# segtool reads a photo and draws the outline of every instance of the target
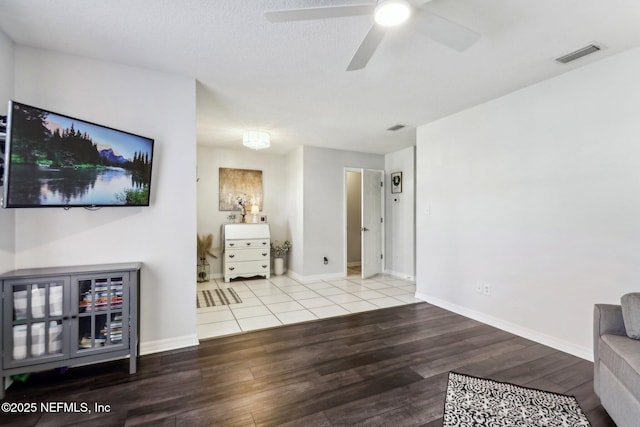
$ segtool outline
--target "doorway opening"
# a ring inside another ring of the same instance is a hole
[[[361,276],[361,229],[362,225],[361,221],[362,191],[362,174],[360,171],[346,170],[346,221],[347,225],[346,232],[346,254],[347,258],[346,263],[347,276],[354,275]]]
[[[364,279],[383,272],[384,252],[383,184],[385,172],[378,170],[345,168],[345,268],[346,276],[357,275]]]

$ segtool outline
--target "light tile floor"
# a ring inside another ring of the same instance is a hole
[[[362,280],[358,272],[350,272],[346,279],[314,282],[305,284],[298,282],[287,276],[273,276],[269,279],[235,280],[226,284],[221,278],[198,284],[198,290],[232,287],[242,299],[242,303],[197,309],[197,332],[199,339],[211,338],[254,330],[377,309],[420,302],[414,297],[416,288],[415,282],[402,280],[392,276],[378,275],[373,278]]]

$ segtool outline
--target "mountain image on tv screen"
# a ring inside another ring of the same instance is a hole
[[[11,102],[8,149],[9,150],[6,198],[6,207],[66,206],[149,206],[149,201],[153,147],[154,140],[15,102]]]

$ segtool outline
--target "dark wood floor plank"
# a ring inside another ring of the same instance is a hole
[[[0,425],[25,427],[70,425],[83,426],[277,426],[333,427],[338,426],[441,426],[447,377],[450,370],[575,396],[594,427],[614,427],[593,391],[593,365],[586,361],[425,303],[409,305],[202,341],[199,346],[140,357],[136,375],[128,375],[128,361],[122,360],[71,369],[63,374],[52,371],[32,374],[25,384],[13,384],[6,393],[7,402],[83,402],[109,404],[112,408],[109,414],[12,414],[0,413]]]
[[[307,345],[312,345],[318,343],[326,343],[332,341],[339,342],[343,344],[354,337],[363,335],[365,336],[376,333],[380,330],[379,326],[375,324],[371,324],[355,326],[350,326],[347,324],[343,325],[346,329],[340,330],[331,330],[309,336],[304,336],[302,338]],[[298,348],[301,337],[300,335],[290,335],[264,345],[265,350],[270,353],[281,351],[285,351]]]
[[[372,364],[356,367],[357,371],[362,375],[366,377],[374,376],[387,371],[397,369],[397,366],[402,366],[407,365],[415,372],[423,376],[420,372],[416,371],[415,366],[426,361],[441,357],[446,357],[452,354],[458,354],[463,352],[469,348],[470,344],[462,342],[449,345],[440,345],[436,344],[430,345],[425,343],[423,350],[404,355],[400,355],[396,357],[382,360]]]
[[[610,426],[615,427],[615,424],[608,414],[606,412],[602,406],[599,406],[590,411],[585,414],[593,427],[604,426]]]
[[[557,351],[545,346],[533,343],[532,345],[509,352],[502,353],[478,362],[461,366],[461,373],[482,377],[493,378],[500,377],[500,372],[517,366],[526,364]],[[500,378],[500,381],[508,381],[508,378]]]
[[[405,387],[388,390],[381,393],[339,405],[325,411],[327,415],[335,425],[354,425],[370,420],[374,425],[380,417],[384,418],[401,408],[409,412],[409,405],[415,405],[419,406],[432,398],[442,402],[442,394],[446,389],[447,375],[419,380]]]
[[[352,424],[346,423],[339,420],[333,425],[348,427],[364,427],[377,426],[381,427],[396,426],[408,427],[419,426],[442,417],[443,411],[443,406],[440,398],[436,396],[423,399],[421,402],[400,407],[357,422]]]
[[[251,427],[255,426],[252,415],[248,412],[239,415],[226,418],[219,416],[218,412],[211,406],[197,409],[177,415],[175,418],[175,427],[196,427],[200,426],[205,427],[219,425],[227,427]]]
[[[329,427],[333,426],[332,422],[329,420],[324,412],[318,412],[283,424],[279,427]]]
[[[579,362],[579,360],[567,354],[554,351],[547,355],[524,363],[509,367],[494,375],[491,378],[498,381],[505,381],[524,386],[532,387],[530,384],[543,377],[552,378],[560,372],[567,369]]]
[[[504,341],[495,343],[482,347],[478,347],[474,346],[464,351],[449,351],[443,352],[432,358],[412,364],[412,368],[417,372],[424,377],[435,375],[452,370],[463,370],[466,366],[475,364],[498,357],[502,354],[525,349],[527,347],[522,344],[520,339],[513,337]],[[448,348],[455,349],[453,344]]]
[[[579,359],[578,362],[562,370],[546,376],[547,378],[556,383],[563,386],[567,390],[580,385],[588,381],[592,381],[593,377],[593,363]]]
[[[428,322],[422,325],[417,324],[413,325],[409,328],[402,328],[398,330],[389,338],[384,341],[389,345],[397,345],[410,342],[439,337],[466,330],[472,327],[479,325],[479,322],[469,319],[459,321],[443,320],[442,321]]]
[[[315,393],[310,395],[308,399],[303,400],[253,411],[254,418],[257,426],[276,426],[320,411],[324,411],[347,402],[352,401],[379,394],[386,390],[403,387],[422,379],[419,375],[407,368],[402,368],[395,371],[336,389],[329,393]]]

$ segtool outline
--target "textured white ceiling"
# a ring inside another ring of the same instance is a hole
[[[272,133],[272,152],[283,153],[301,144],[376,153],[388,153],[415,144],[415,127],[635,46],[640,45],[640,3],[636,0],[432,0],[428,9],[481,33],[480,41],[462,54],[447,48],[412,30],[410,26],[390,31],[365,69],[346,73],[345,68],[373,20],[369,16],[271,24],[264,18],[263,11],[308,6],[372,3],[364,0],[0,0],[0,28],[18,44],[183,74],[197,79],[197,132],[199,144],[235,148],[240,145],[242,130],[259,127]],[[552,59],[592,42],[601,44],[604,50],[565,66]],[[395,133],[385,129],[398,123],[409,126]]]

